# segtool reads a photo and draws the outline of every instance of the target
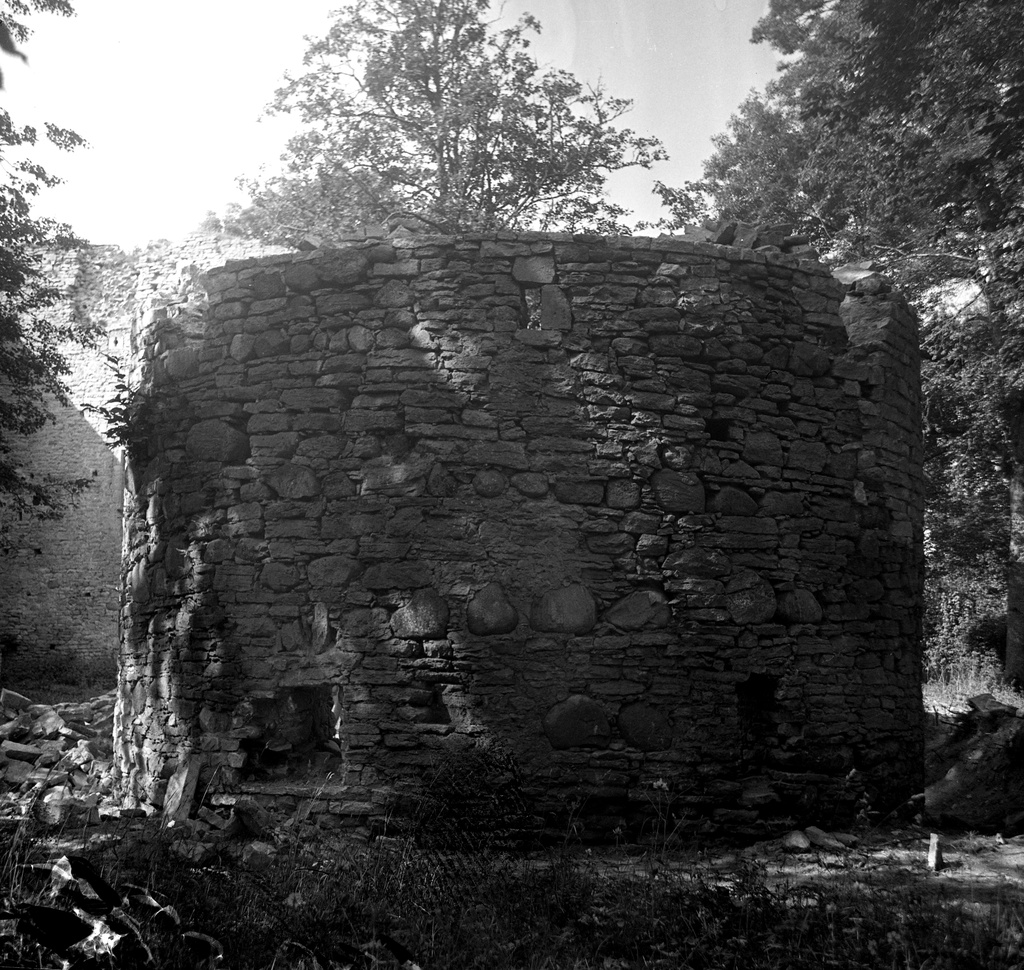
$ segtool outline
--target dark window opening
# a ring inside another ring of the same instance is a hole
[[[542,306],[541,291],[539,287],[525,287],[521,288],[523,295],[521,317],[523,326],[528,329],[541,329],[541,320]]]
[[[443,725],[451,723],[451,716],[444,702],[443,692],[435,686],[428,691],[415,694],[409,699],[409,717],[418,723]]]
[[[762,766],[778,742],[778,704],[776,694],[779,681],[778,677],[752,672],[745,681],[736,684],[737,712],[741,738],[741,761],[749,767]]]
[[[338,772],[341,766],[342,748],[342,691],[340,686],[325,684],[292,688],[273,698],[253,698],[251,720],[249,725],[250,737],[242,743],[248,755],[249,776],[256,778],[294,778]]]
[[[712,418],[705,419],[706,430],[711,440],[720,441],[726,441],[730,440],[730,431],[731,423],[728,419]]]

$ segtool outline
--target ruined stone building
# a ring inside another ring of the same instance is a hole
[[[351,238],[337,249],[279,255],[177,266],[178,290],[152,301],[160,273],[142,268],[134,278],[136,319],[127,323],[143,406],[128,456],[116,749],[126,797],[159,806],[169,784],[215,802],[247,790],[264,799],[296,799],[318,778],[316,811],[335,824],[363,824],[386,813],[398,793],[461,765],[499,764],[527,819],[557,827],[573,804],[593,835],[642,828],[654,790],[671,792],[673,817],[685,825],[764,833],[795,820],[835,820],[912,795],[921,785],[920,609],[922,509],[919,368],[915,320],[878,275],[843,284],[812,259],[670,237],[656,239],[493,234]]]

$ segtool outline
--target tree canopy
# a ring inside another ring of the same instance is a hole
[[[62,294],[41,274],[41,249],[69,249],[81,243],[68,226],[51,219],[33,215],[32,204],[39,191],[60,181],[28,156],[41,135],[33,126],[16,124],[6,109],[0,107],[0,167],[6,176],[0,183],[0,503],[10,513],[49,517],[60,513],[66,496],[78,483],[26,476],[12,449],[13,436],[31,434],[53,419],[49,401],[68,402],[63,378],[70,370],[60,348],[63,342],[87,338],[71,319],[62,319],[53,311]],[[72,8],[63,0],[0,0],[0,20],[5,26],[11,46],[24,44],[31,32],[26,17],[36,12],[72,15]],[[43,136],[60,148],[70,150],[84,143],[82,137],[71,131],[48,123]]]
[[[675,223],[717,215],[754,222],[790,222],[833,261],[879,260],[923,310],[928,436],[930,575],[942,570],[993,571],[983,565],[1000,556],[1009,595],[1008,673],[1024,678],[1024,280],[1024,26],[1018,4],[990,0],[772,0],[752,39],[769,43],[785,57],[780,78],[742,104],[704,166],[703,177],[680,188],[658,187]],[[959,307],[951,292],[970,294]]]
[[[609,96],[599,84],[587,85],[564,70],[542,70],[530,51],[530,39],[541,27],[530,15],[503,29],[488,19],[490,0],[360,0],[344,5],[326,36],[312,41],[304,57],[305,73],[285,80],[268,111],[298,115],[303,127],[288,143],[281,173],[246,183],[254,202],[229,220],[235,230],[287,242],[309,231],[330,235],[359,224],[382,223],[395,212],[419,216],[426,226],[445,231],[526,227],[620,231],[626,211],[604,197],[607,174],[631,166],[647,167],[665,156],[659,141],[617,126],[632,102]]]

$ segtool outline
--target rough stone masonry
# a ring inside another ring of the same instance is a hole
[[[674,824],[767,834],[800,821],[829,822],[907,798],[922,785],[923,716],[920,692],[921,452],[918,345],[913,314],[876,274],[844,286],[813,259],[674,238],[608,238],[534,234],[354,238],[338,249],[233,261],[204,277],[205,302],[155,313],[142,334],[146,408],[132,452],[115,756],[126,792],[158,806],[168,790],[227,801],[246,789],[268,799],[297,795],[284,782],[319,770],[323,817],[358,825],[387,812],[399,793],[492,751],[511,767],[528,816],[557,828],[572,808],[595,835],[642,829],[655,797],[668,793]]]

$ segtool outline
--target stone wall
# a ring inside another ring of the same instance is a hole
[[[130,797],[159,805],[167,785],[191,778],[213,800],[247,787],[267,798],[294,795],[305,771],[320,779],[323,812],[365,822],[436,769],[480,764],[481,751],[510,771],[527,816],[557,827],[574,803],[594,834],[641,829],[656,799],[689,825],[765,833],[799,820],[843,819],[868,803],[883,807],[914,793],[922,783],[922,712],[920,692],[921,474],[918,359],[914,317],[878,276],[864,275],[849,291],[814,260],[664,237],[659,240],[529,235],[367,238],[335,250],[234,262],[206,277],[207,310],[152,320],[142,352],[152,406],[132,471],[136,490],[126,534],[124,633],[116,730],[121,778]]]
[[[64,319],[72,318],[98,336],[94,347],[69,346],[63,349],[72,368],[67,380],[73,405],[50,404],[57,420],[37,434],[9,442],[29,475],[90,481],[63,520],[44,522],[29,518],[0,519],[10,541],[11,553],[0,555],[0,634],[5,675],[16,683],[25,678],[69,678],[102,671],[112,675],[119,636],[123,472],[120,451],[109,446],[103,417],[83,409],[83,404],[104,405],[115,395],[115,379],[106,355],[120,359],[128,371],[134,370],[137,326],[172,304],[176,312],[188,298],[195,275],[230,258],[281,250],[230,237],[199,233],[177,242],[160,241],[128,254],[114,246],[90,246],[76,252],[43,254],[42,271],[65,296],[52,312]]]

